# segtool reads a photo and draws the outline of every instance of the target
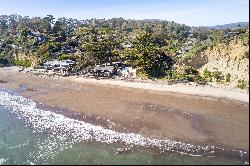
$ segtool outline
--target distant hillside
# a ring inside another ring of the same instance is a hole
[[[226,28],[232,29],[240,27],[244,27],[249,26],[249,22],[236,22],[238,23],[233,23],[221,25],[209,26],[204,26],[205,28],[214,29],[228,29]]]

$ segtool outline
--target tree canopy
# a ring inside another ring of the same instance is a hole
[[[32,59],[36,59],[35,63],[42,63],[50,59],[72,58],[77,60],[81,68],[114,61],[122,61],[137,67],[140,71],[151,77],[156,76],[163,76],[171,69],[174,62],[190,51],[199,49],[208,44],[218,42],[224,41],[226,36],[229,34],[229,39],[232,32],[242,37],[248,44],[248,38],[246,38],[249,32],[248,28],[238,27],[233,30],[214,30],[206,28],[195,28],[173,22],[161,20],[126,20],[122,18],[102,19],[94,19],[80,20],[64,17],[55,19],[53,15],[48,15],[44,18],[15,15],[0,15],[0,63],[13,63],[21,58],[20,54],[23,54],[28,60]]]

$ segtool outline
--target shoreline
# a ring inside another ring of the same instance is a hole
[[[245,149],[249,152],[249,144],[248,140],[249,136],[249,118],[248,103],[241,100],[234,100],[229,98],[194,95],[165,91],[160,91],[158,86],[152,86],[158,89],[149,91],[150,86],[144,86],[143,88],[133,87],[126,87],[126,85],[145,85],[145,83],[126,82],[121,86],[119,86],[120,81],[106,80],[88,80],[83,78],[61,77],[39,77],[15,70],[0,69],[0,79],[6,80],[8,83],[0,83],[0,87],[16,90],[23,96],[30,99],[39,104],[45,104],[49,106],[63,108],[76,113],[81,113],[90,117],[90,123],[94,122],[96,117],[101,117],[99,124],[105,126],[111,125],[105,121],[108,119],[113,124],[112,130],[119,132],[127,132],[138,133],[145,137],[161,139],[169,138],[177,141],[181,141],[196,144],[209,144],[228,147],[233,147],[236,149]],[[182,87],[186,87],[187,91],[191,91],[191,88],[187,89],[187,85],[177,85]]]

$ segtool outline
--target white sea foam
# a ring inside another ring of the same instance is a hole
[[[173,151],[177,152],[181,154],[188,154],[193,156],[204,155],[214,155],[215,146],[203,146],[188,144],[167,139],[163,140],[158,139],[146,138],[138,134],[132,133],[121,133],[108,129],[106,129],[101,126],[97,126],[87,123],[73,119],[68,118],[60,114],[54,113],[55,112],[46,111],[36,108],[36,104],[32,101],[21,96],[17,94],[11,94],[5,91],[0,91],[0,105],[2,105],[10,111],[15,114],[21,119],[25,120],[31,127],[33,127],[35,132],[40,132],[49,131],[51,134],[51,138],[49,142],[36,142],[39,146],[41,151],[40,158],[44,160],[44,156],[53,155],[53,149],[59,149],[60,152],[66,148],[71,147],[75,143],[90,141],[94,141],[106,143],[108,144],[118,142],[122,142],[126,144],[130,144],[147,147],[154,148],[158,148],[161,152],[168,151]],[[36,154],[31,153],[30,156],[32,159]],[[46,151],[44,148],[44,144],[46,144]],[[58,145],[58,140],[61,141]],[[64,148],[61,148],[62,143]],[[37,157],[37,161],[40,156]]]
[[[1,159],[0,160],[0,165],[3,165],[8,159],[3,158]]]

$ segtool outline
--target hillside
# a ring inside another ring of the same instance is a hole
[[[203,84],[214,81],[233,85],[243,89],[248,88],[249,58],[249,53],[248,49],[249,43],[249,27],[241,27],[228,29],[195,28],[174,22],[162,20],[126,20],[122,18],[102,19],[91,19],[83,20],[60,18],[56,20],[51,14],[43,18],[39,17],[35,17],[31,18],[27,16],[23,17],[19,15],[0,15],[0,66],[4,66],[15,65],[27,67],[31,66],[36,67],[43,65],[44,62],[55,59],[59,60],[70,59],[77,61],[77,64],[73,70],[77,72],[89,69],[98,64],[103,64],[109,62],[120,61],[137,69],[137,75],[141,77],[152,79],[177,80],[187,79],[193,81]],[[179,66],[183,66],[184,72]]]
[[[187,61],[186,64],[198,69],[200,73],[209,72],[216,72],[220,73],[221,72],[222,77],[228,75],[229,79],[226,84],[230,84],[234,86],[237,86],[241,80],[242,80],[248,84],[249,84],[249,58],[243,56],[249,53],[249,47],[243,41],[243,40],[238,39],[234,39],[227,43],[220,43],[214,46],[210,46],[207,48],[198,52],[192,56],[192,58]]]

